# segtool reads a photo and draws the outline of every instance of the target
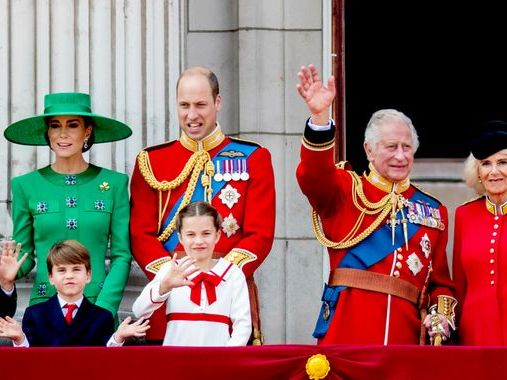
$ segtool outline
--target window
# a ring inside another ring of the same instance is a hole
[[[344,46],[344,67],[345,87],[337,100],[345,110],[346,153],[344,157],[349,160],[357,171],[361,171],[367,166],[362,146],[365,127],[372,113],[380,108],[395,108],[407,114],[412,120],[419,134],[421,144],[416,158],[462,158],[468,155],[467,142],[471,133],[485,120],[496,118],[507,120],[507,71],[505,13],[500,9],[501,3],[486,6],[476,2],[470,5],[460,2],[413,2],[409,1],[367,2],[356,0],[335,0],[333,6],[340,8],[333,14],[334,46]],[[335,107],[337,113],[336,118],[340,120],[340,104]],[[344,12],[344,23],[340,19],[340,12]],[[337,70],[339,65],[335,65],[335,75],[339,78]]]

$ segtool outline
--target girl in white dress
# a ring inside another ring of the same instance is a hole
[[[178,260],[176,253],[163,264],[155,277],[144,289],[133,305],[133,311],[137,318],[149,318],[155,310],[165,304],[166,310],[167,327],[163,345],[192,346],[237,346],[246,345],[251,333],[251,321],[248,291],[244,274],[237,266],[222,258],[213,259],[214,248],[220,237],[220,230],[222,219],[216,209],[206,202],[195,202],[189,204],[180,211],[176,220],[177,235],[187,255]]]

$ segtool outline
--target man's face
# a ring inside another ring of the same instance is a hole
[[[195,74],[193,75],[187,75],[180,79],[177,94],[177,103],[179,123],[184,132],[191,138],[197,141],[201,140],[210,134],[216,128],[217,113],[220,109],[221,101],[219,94],[214,101],[208,79],[203,75]]]
[[[379,126],[379,141],[376,147],[372,147],[367,144],[364,146],[368,159],[379,174],[391,182],[400,182],[408,177],[412,168],[414,157],[414,151],[411,132],[409,127],[404,123],[400,121],[387,122]]]

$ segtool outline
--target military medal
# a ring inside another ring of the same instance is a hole
[[[248,172],[247,169],[247,163],[246,159],[242,159],[244,160],[241,160],[241,172],[240,179],[244,181],[247,181],[249,178],[250,177]]]
[[[429,256],[431,252],[431,242],[427,234],[425,233],[422,237],[420,243],[421,248],[426,258],[429,258]]]
[[[241,196],[237,190],[229,184],[226,187],[221,190],[219,197],[221,200],[223,204],[227,205],[230,209],[232,208],[234,204],[238,203],[239,197]]]
[[[217,182],[219,182],[223,180],[223,176],[221,172],[220,163],[222,161],[218,160],[217,159],[216,166],[216,174],[214,176],[214,180]]]
[[[409,222],[443,230],[445,229],[445,225],[442,221],[440,211],[436,208],[431,207],[424,202],[418,201],[416,203],[408,202],[408,218]]]
[[[409,268],[414,276],[418,274],[422,269],[423,265],[416,253],[413,253],[408,256],[406,262]]]
[[[236,233],[236,231],[240,228],[237,221],[232,214],[231,212],[228,216],[223,219],[222,228],[223,232],[229,237]]]
[[[232,180],[237,181],[241,180],[240,179],[240,161],[238,160],[233,160],[231,163],[233,167]]]
[[[232,177],[231,173],[232,169],[230,164],[231,164],[230,160],[224,160],[224,169],[223,180],[227,182],[231,181]]]

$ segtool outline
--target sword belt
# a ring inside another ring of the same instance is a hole
[[[338,268],[331,271],[329,279],[329,285],[338,286],[343,286],[388,294],[399,297],[419,306],[420,296],[421,292],[419,288],[405,280],[379,273],[356,269],[348,268]]]

